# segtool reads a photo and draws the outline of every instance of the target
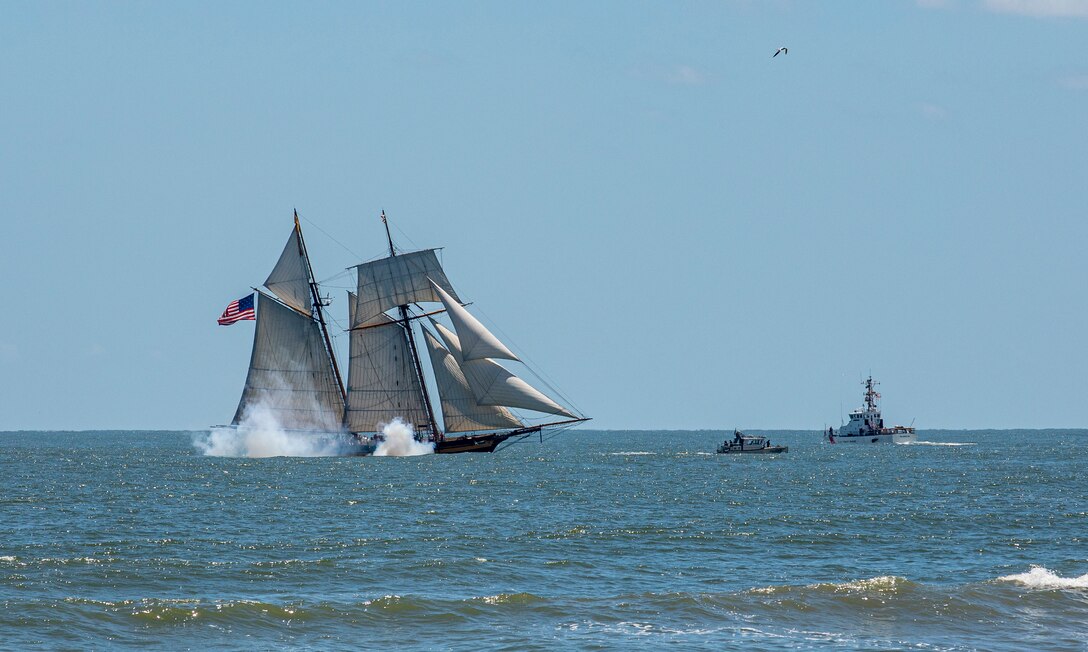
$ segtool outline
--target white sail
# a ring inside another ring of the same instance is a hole
[[[574,419],[578,417],[552,400],[542,393],[492,360],[486,359],[462,362],[462,370],[480,405],[499,405],[509,407],[526,409],[560,415]]]
[[[456,334],[446,327],[433,319],[429,317],[428,319],[434,328],[439,334],[444,342],[448,351],[460,365],[463,361],[460,342]]]
[[[292,233],[277,263],[264,284],[273,294],[286,304],[307,314],[312,314],[312,304],[308,263],[305,257],[297,228]]]
[[[489,359],[477,360],[464,360],[458,336],[432,319],[431,322],[441,336],[454,360],[458,361],[462,372],[478,404],[526,409],[560,415],[574,418],[578,417],[497,363]]]
[[[433,249],[400,254],[357,266],[358,276],[358,303],[351,328],[365,324],[392,307],[419,302],[436,302],[441,301],[432,284],[437,284],[456,299],[456,294],[450,285]]]
[[[459,432],[522,427],[523,423],[505,408],[500,406],[478,405],[474,396],[457,362],[448,350],[428,331],[424,329],[423,333],[428,349],[438,388],[444,424],[446,432]]]
[[[461,352],[462,360],[475,360],[487,358],[497,358],[513,360],[520,360],[514,354],[456,300],[436,284],[434,288],[440,298],[456,330],[461,346]]]
[[[259,293],[255,334],[250,366],[244,390],[233,421],[236,425],[259,412],[284,429],[334,432],[340,430],[344,405],[342,396],[317,322]]]
[[[380,424],[387,423],[398,417],[410,424],[419,432],[429,428],[430,424],[418,375],[416,371],[405,330],[399,323],[384,314],[371,321],[383,324],[351,331],[350,339],[350,356],[345,423],[352,432],[375,432]],[[357,304],[351,311],[358,315]]]

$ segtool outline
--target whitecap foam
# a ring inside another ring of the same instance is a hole
[[[776,585],[749,589],[746,593],[755,594],[775,594],[796,591],[800,589],[808,591],[821,591],[837,593],[844,592],[895,592],[912,585],[910,581],[903,577],[895,576],[879,576],[875,577],[839,583],[823,583],[811,584],[800,587],[793,585]]]
[[[653,455],[656,453],[645,451],[625,451],[623,452],[618,452],[610,453],[610,455],[625,456],[634,456]]]
[[[1088,573],[1078,577],[1066,578],[1060,576],[1046,568],[1039,566],[1033,566],[1028,572],[998,577],[997,581],[1017,583],[1032,589],[1052,590],[1057,589],[1088,589]]]
[[[903,445],[941,446],[954,447],[969,446],[973,446],[977,444],[974,442],[944,442],[922,441],[914,441],[912,442],[903,442]]]

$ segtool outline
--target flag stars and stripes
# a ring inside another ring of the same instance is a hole
[[[238,321],[245,320],[255,320],[254,297],[254,293],[247,296],[231,302],[218,320],[218,325],[230,325]]]

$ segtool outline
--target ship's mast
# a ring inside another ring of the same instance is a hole
[[[866,388],[865,399],[867,410],[873,411],[877,410],[876,401],[880,398],[880,394],[875,391],[875,385],[880,384],[875,382],[874,383],[872,376],[869,376],[864,384]]]
[[[327,351],[342,399],[346,402],[346,393],[322,310],[323,304],[305,245],[296,209],[294,215],[294,223],[299,245],[299,254],[306,262],[308,274],[308,282],[317,319],[320,325],[324,343]]]
[[[433,441],[438,442],[443,440],[443,434],[439,431],[427,389],[423,370],[416,345],[407,304],[397,306],[401,316],[401,322],[407,333],[410,350],[422,392],[432,433]],[[391,257],[397,256],[392,239],[386,215],[382,209],[381,219],[385,228]]]

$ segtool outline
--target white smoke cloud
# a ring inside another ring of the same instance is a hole
[[[207,433],[194,434],[193,445],[206,456],[259,458],[281,456],[296,457],[315,457],[345,455],[351,453],[352,443],[348,435],[335,433],[287,431],[281,426],[269,405],[264,401],[248,406],[241,422],[234,428],[214,428]]]
[[[318,423],[308,426],[284,428],[277,417],[278,412],[271,397],[283,393],[271,391],[264,397],[247,405],[241,421],[236,427],[212,428],[208,433],[194,433],[192,444],[206,456],[259,458],[280,456],[293,457],[316,457],[365,454],[359,442],[348,432],[327,432],[328,428]],[[415,441],[413,426],[397,416],[389,424],[379,424],[380,442],[373,454],[377,456],[411,456],[434,453],[434,443]],[[318,415],[325,409],[316,402],[300,412]],[[271,378],[269,383],[286,390],[290,388],[283,379]]]
[[[434,444],[430,442],[420,442],[415,439],[413,427],[398,417],[388,424],[381,424],[382,440],[374,453],[375,456],[413,456],[430,454],[434,452]]]

